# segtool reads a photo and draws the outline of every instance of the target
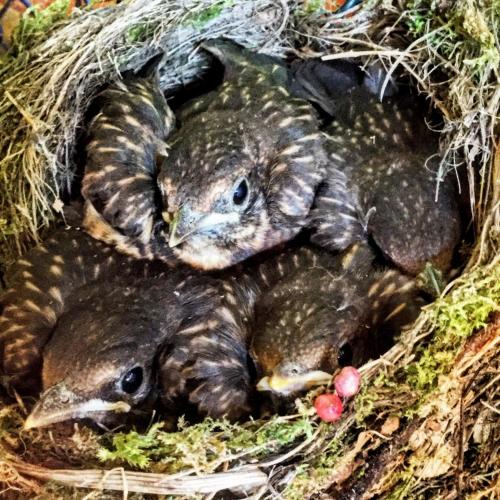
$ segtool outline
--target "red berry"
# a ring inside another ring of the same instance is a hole
[[[338,420],[342,414],[343,406],[342,402],[338,395],[329,393],[320,395],[316,399],[314,405],[317,413],[320,418],[324,421],[330,422],[334,422]]]
[[[339,396],[344,398],[348,398],[354,396],[359,391],[361,375],[357,369],[351,366],[343,368],[335,378],[334,381],[335,389]]]

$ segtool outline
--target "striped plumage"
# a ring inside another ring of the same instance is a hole
[[[62,315],[69,296],[78,288],[99,279],[109,269],[120,275],[126,274],[134,259],[118,255],[112,248],[94,240],[75,227],[72,229],[63,227],[58,229],[41,244],[33,249],[8,270],[4,276],[7,288],[1,297],[2,311],[0,318],[0,343],[2,355],[2,371],[17,385],[31,387],[33,383],[29,376],[40,368],[42,350],[58,320]],[[67,222],[78,223],[78,219],[67,210],[66,214]]]
[[[313,210],[310,215],[310,226],[316,230],[313,240],[325,248],[336,250],[343,249],[356,240],[369,236],[389,260],[407,273],[416,274],[430,261],[442,269],[447,269],[461,234],[461,224],[456,191],[452,177],[441,169],[437,134],[430,131],[418,106],[423,104],[416,96],[402,92],[385,98],[382,103],[362,86],[355,86],[337,100],[334,121],[327,129],[329,136],[326,146],[331,159],[325,181],[317,193]]]
[[[40,375],[41,360],[44,394],[26,425],[31,427],[69,418],[89,418],[105,422],[113,411],[147,410],[159,395],[165,409],[177,412],[192,406],[198,414],[236,419],[252,411],[253,377],[248,347],[254,334],[253,359],[264,375],[274,373],[281,367],[281,376],[289,368],[303,362],[303,370],[334,369],[334,365],[325,365],[325,356],[334,361],[339,349],[347,338],[356,353],[373,352],[365,334],[392,314],[391,324],[385,326],[392,332],[413,316],[417,306],[412,283],[397,271],[378,271],[374,269],[372,251],[360,246],[339,256],[308,248],[294,248],[218,275],[202,274],[182,265],[175,267],[125,256],[73,227],[59,229],[43,244],[17,263],[7,276],[9,289],[1,298],[0,341],[2,348],[2,370],[16,387],[33,387],[33,379]],[[120,385],[128,373],[141,368],[142,383],[136,392],[125,394]]]
[[[196,297],[198,318],[186,317],[176,335],[166,342],[159,357],[159,375],[161,390],[161,396],[164,406],[171,407],[183,406],[187,403],[196,409],[197,413],[205,416],[218,417],[224,416],[232,420],[248,414],[252,408],[252,388],[251,363],[247,348],[250,339],[254,305],[260,294],[260,286],[249,276],[241,276],[237,278],[227,277],[221,282],[218,300],[205,301],[202,296]]]
[[[295,237],[304,227],[313,231],[313,241],[331,250],[343,250],[356,241],[372,240],[389,260],[408,273],[418,273],[428,260],[445,270],[460,237],[460,223],[452,177],[437,173],[441,169],[437,136],[428,129],[421,107],[410,94],[395,91],[379,103],[375,78],[364,76],[356,66],[345,62],[333,66],[316,61],[296,62],[290,69],[281,61],[243,49],[227,40],[211,40],[202,45],[225,65],[225,80],[216,90],[186,104],[179,112],[180,128],[167,137],[173,127],[174,118],[161,93],[154,75],[131,77],[105,91],[104,107],[91,124],[87,167],[82,190],[88,201],[85,225],[90,234],[135,257],[172,260],[172,253],[191,266],[203,269],[222,269]],[[313,104],[335,118],[324,133]]]
[[[225,82],[214,92],[186,106],[179,114],[180,129],[168,139],[169,153],[161,167],[158,180],[166,216],[171,223],[170,241],[176,255],[193,266],[206,269],[223,268],[292,238],[304,225],[318,185],[325,174],[326,160],[322,145],[324,139],[318,128],[319,124],[314,108],[307,101],[294,97],[287,89],[288,73],[281,63],[265,56],[250,56],[236,45],[223,41],[210,41],[203,45],[225,63]],[[235,199],[235,193],[242,182],[246,184],[246,195],[240,204]]]

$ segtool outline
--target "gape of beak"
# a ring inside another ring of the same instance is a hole
[[[263,377],[257,384],[257,391],[271,391],[284,396],[307,390],[313,387],[322,385],[329,384],[332,378],[332,375],[326,372],[320,371],[313,371],[302,374],[285,376],[274,373],[270,376]]]
[[[87,398],[77,395],[72,391],[67,389],[62,382],[50,388],[42,394],[39,401],[34,407],[24,423],[24,430],[47,426],[56,423],[72,419],[79,419],[86,418],[95,419],[101,414],[105,412],[128,412],[131,408],[129,404],[123,401],[106,401],[96,398]]]
[[[169,247],[176,247],[192,236],[199,233],[207,233],[216,230],[217,226],[233,223],[238,223],[239,219],[239,214],[235,212],[225,213],[214,212],[205,214],[192,209],[188,206],[183,206],[171,217],[163,217],[170,220],[170,226]]]

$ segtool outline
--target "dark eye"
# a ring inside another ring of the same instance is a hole
[[[243,179],[237,186],[234,191],[233,194],[233,203],[236,205],[242,205],[245,201],[247,198],[249,189],[248,188],[248,183],[246,179]]]
[[[142,384],[143,380],[143,369],[140,367],[135,367],[127,372],[123,377],[121,381],[121,388],[125,393],[132,394],[136,392]]]
[[[340,367],[349,366],[351,365],[353,357],[352,349],[349,343],[345,343],[339,350],[338,355],[338,363]]]

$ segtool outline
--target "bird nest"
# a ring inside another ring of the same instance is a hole
[[[443,114],[441,175],[450,169],[467,171],[474,243],[463,249],[463,272],[440,293],[436,301],[425,308],[416,322],[384,356],[364,366],[362,391],[347,408],[343,419],[335,424],[321,423],[310,408],[314,393],[296,402],[297,413],[236,424],[208,419],[192,426],[180,421],[173,430],[154,420],[144,432],[122,429],[104,433],[77,425],[58,426],[56,431],[21,431],[26,401],[3,398],[0,413],[0,484],[15,495],[70,496],[81,488],[124,494],[176,494],[192,498],[230,489],[236,496],[303,498],[324,493],[329,497],[494,498],[499,488],[499,471],[500,283],[500,155],[495,128],[499,110],[500,10],[495,1],[461,0],[367,1],[343,13],[334,12],[334,2],[270,0],[166,0],[132,1],[105,8],[69,9],[69,1],[56,0],[48,10],[25,14],[16,32],[12,50],[0,58],[0,175],[0,260],[5,266],[40,237],[78,188],[78,140],[89,104],[101,87],[124,71],[137,68],[161,48],[167,55],[161,83],[169,94],[199,77],[208,63],[196,48],[202,39],[226,36],[248,47],[279,56],[354,58],[362,62],[379,59],[389,72],[405,71]]]

